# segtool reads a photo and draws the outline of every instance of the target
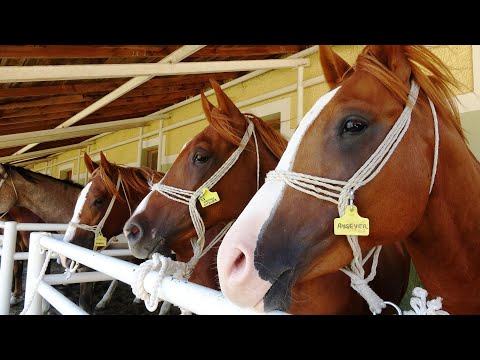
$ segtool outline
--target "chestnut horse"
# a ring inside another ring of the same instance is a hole
[[[15,260],[13,268],[13,292],[10,299],[10,304],[15,305],[23,300],[23,272],[24,260]],[[5,221],[14,221],[18,223],[42,223],[43,221],[35,214],[26,208],[20,207],[13,207],[3,217]],[[27,252],[29,247],[30,231],[17,231],[16,252]]]
[[[89,190],[79,196],[75,212],[65,235],[64,241],[91,249],[94,244],[94,236],[93,232],[80,228],[74,224],[94,225],[99,223],[106,213],[113,196],[116,195],[119,200],[114,202],[111,212],[101,231],[106,238],[110,238],[121,233],[125,223],[131,215],[130,209],[134,210],[150,191],[150,183],[160,181],[165,174],[143,167],[125,167],[110,163],[101,152],[100,166],[93,162],[87,153],[83,155],[87,170],[92,174],[90,183],[84,188]],[[204,260],[200,262],[191,276],[191,280],[206,286],[215,286],[216,273],[214,264],[216,259],[206,255]],[[207,237],[213,239],[221,229],[220,225],[207,232]],[[117,190],[116,185],[119,173],[122,180],[122,187]],[[68,265],[67,259],[62,259],[64,267]]]
[[[421,46],[366,46],[352,67],[326,46],[321,46],[320,55],[326,79],[332,90],[318,101],[301,122],[278,166],[227,234],[219,250],[218,263],[219,278],[222,290],[231,301],[241,304],[261,305],[269,309],[274,308],[280,298],[289,300],[292,282],[296,279],[310,279],[332,273],[351,264],[372,249],[380,245],[404,242],[422,282],[431,296],[443,298],[443,308],[450,313],[480,313],[480,247],[478,243],[480,207],[480,165],[466,144],[451,86],[456,86],[456,81],[446,66],[429,50]],[[354,237],[334,235],[333,228],[334,219],[346,209],[349,197],[361,216],[370,219],[370,235],[355,241]],[[302,204],[302,214],[298,214],[298,204]],[[377,268],[377,278],[385,271]]]
[[[110,163],[100,151],[100,165],[93,162],[88,154],[84,153],[84,161],[88,172],[92,175],[90,181],[84,188],[78,197],[74,212],[63,241],[90,249],[94,249],[94,232],[86,229],[80,224],[91,226],[98,225],[104,217],[106,219],[103,227],[97,231],[109,239],[122,233],[123,226],[134,210],[149,191],[149,182],[158,181],[163,177],[163,173],[156,172],[146,167],[141,168],[122,166]],[[62,259],[63,266],[67,266],[66,259]],[[107,214],[108,208],[112,202],[111,208]]]
[[[239,147],[250,124],[254,125],[254,132],[237,161],[210,190],[218,193],[220,201],[204,208],[196,205],[206,229],[225,224],[237,218],[258,189],[257,179],[262,184],[267,172],[275,168],[287,145],[287,141],[259,118],[251,115],[242,114],[215,81],[211,81],[220,108],[216,108],[202,95],[202,105],[209,124],[202,132],[186,144],[156,191],[154,186],[152,192],[144,199],[125,226],[125,232],[134,255],[141,258],[147,258],[152,252],[159,251],[167,254],[172,248],[177,255],[177,259],[185,262],[192,258],[193,253],[190,239],[196,235],[196,230],[191,220],[188,206],[183,205],[160,193],[167,186],[195,191],[203,186]],[[346,313],[368,313],[368,308],[363,300],[349,286],[348,277],[338,272],[310,281],[295,285],[295,302],[288,310],[292,313],[300,314],[319,313],[331,314]],[[408,281],[409,258],[400,246],[390,246],[380,261],[384,276],[376,279],[375,288],[384,295],[395,301],[400,301]],[[206,286],[218,288],[218,282],[211,278]],[[212,258],[216,256],[218,245],[206,254]],[[246,296],[254,290],[247,288],[245,292]],[[283,225],[278,224],[280,231],[286,231]],[[244,233],[249,233],[250,228],[243,228]],[[259,178],[257,178],[257,166],[259,166]]]

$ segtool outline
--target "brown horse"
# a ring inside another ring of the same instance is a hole
[[[0,213],[10,211],[14,206],[19,207],[27,208],[47,223],[68,223],[72,215],[76,200],[83,187],[82,185],[74,183],[69,180],[62,180],[46,175],[10,165],[0,164],[0,175],[3,173],[7,174],[5,182],[0,187]],[[87,311],[91,312],[93,301],[93,287],[91,283],[81,283],[79,305]]]
[[[6,180],[0,188],[0,213],[8,212],[13,206],[17,206],[27,208],[37,215],[44,221],[48,223],[68,223],[72,214],[76,200],[83,186],[72,182],[68,180],[62,180],[49,176],[11,165],[0,164],[0,174],[4,171],[7,175]]]
[[[15,305],[23,300],[23,280],[22,282],[24,261],[22,260],[18,260],[14,262],[13,271],[13,292],[10,299],[10,304]],[[15,221],[18,223],[39,223],[43,222],[38,216],[26,208],[20,207],[12,207],[4,217],[5,221]],[[30,231],[18,231],[16,243],[16,252],[27,252],[29,247]]]
[[[217,82],[211,81],[220,107],[216,108],[202,95],[202,103],[209,125],[185,146],[161,183],[183,189],[195,190],[207,181],[222,165],[239,146],[241,139],[249,125],[248,121],[253,122],[258,141],[260,180],[260,186],[267,172],[275,168],[288,143],[281,136],[257,117],[243,114],[239,110],[222,90]],[[142,202],[126,225],[125,230],[132,251],[137,257],[146,258],[154,251],[162,251],[166,253],[172,248],[180,261],[187,261],[193,256],[192,247],[189,240],[197,234],[190,217],[188,207],[170,199],[153,190]],[[197,207],[207,230],[217,225],[217,231],[226,223],[237,218],[257,191],[257,156],[254,137],[252,137],[236,162],[212,188],[220,196],[220,201],[205,208]],[[300,314],[313,313],[335,314],[340,313],[368,313],[368,308],[362,298],[350,288],[348,278],[343,274],[339,272],[295,285],[295,302],[288,310],[292,313]],[[409,260],[401,247],[392,246],[385,250],[384,256],[380,261],[384,276],[375,280],[375,285],[378,291],[392,299],[399,301],[407,285]],[[208,282],[202,285],[218,288],[218,282],[206,276]],[[206,254],[211,258],[215,258],[218,247],[215,247]],[[252,290],[247,288],[244,293],[248,295]],[[285,231],[283,226],[279,224],[280,231]],[[248,233],[250,229],[245,227],[244,231]]]
[[[123,227],[131,215],[130,209],[134,210],[150,191],[150,183],[160,181],[165,174],[143,167],[127,167],[114,164],[109,162],[101,152],[100,166],[94,163],[88,155],[84,153],[84,159],[87,169],[92,175],[90,183],[86,185],[84,194],[79,197],[71,223],[76,223],[90,225],[98,224],[105,215],[113,196],[117,196],[118,201],[115,201],[104,227],[100,230],[107,239],[122,232]],[[215,258],[208,253],[197,266],[190,279],[206,286],[214,286],[216,275]],[[92,249],[94,243],[94,233],[72,225],[67,230],[63,241]],[[207,233],[207,239],[213,239],[223,226],[219,225]],[[123,185],[117,190],[116,183],[120,174]],[[182,260],[181,253],[176,260]],[[69,265],[65,258],[64,266]]]
[[[65,234],[64,241],[90,249],[94,248],[94,232],[79,227],[75,224],[96,225],[106,216],[106,221],[100,232],[108,239],[122,233],[123,226],[131,215],[131,211],[135,209],[149,191],[149,183],[162,180],[163,173],[156,172],[146,167],[141,168],[122,166],[110,163],[101,151],[100,156],[100,166],[92,161],[88,154],[84,153],[84,160],[87,169],[92,176],[90,182],[84,187],[77,200],[70,225]],[[106,215],[108,207],[113,200],[110,212]],[[119,175],[122,180],[118,181]]]
[[[480,165],[466,145],[451,86],[456,86],[455,79],[443,63],[423,46],[367,46],[358,57],[355,66],[351,67],[327,46],[321,46],[320,54],[326,80],[333,90],[322,97],[301,122],[276,170],[259,193],[255,196],[226,236],[219,250],[218,267],[222,291],[234,302],[245,303],[245,291],[253,292],[248,301],[252,306],[263,303],[265,308],[273,308],[277,298],[289,298],[290,286],[284,286],[285,281],[291,283],[292,278],[309,279],[334,272],[352,262],[352,248],[346,237],[333,235],[333,222],[340,212],[330,199],[318,199],[305,193],[304,180],[294,182],[292,177],[310,175],[313,182],[310,193],[325,194],[323,185],[337,179],[340,189],[339,208],[351,188],[345,187],[377,150],[391,134],[398,134],[396,124],[403,124],[403,138],[399,136],[391,153],[382,152],[383,166],[366,181],[354,185],[355,195],[354,202],[361,216],[370,219],[370,235],[358,240],[363,254],[378,245],[403,241],[430,296],[443,298],[443,308],[450,313],[480,313],[480,273],[478,237],[480,230],[480,202]],[[440,142],[436,141],[433,108],[438,115]],[[413,106],[409,125],[399,116]],[[296,204],[302,204],[302,215],[298,216]],[[435,147],[438,147],[438,166],[435,161]],[[420,89],[416,103],[417,83]],[[384,271],[378,268],[377,277]]]

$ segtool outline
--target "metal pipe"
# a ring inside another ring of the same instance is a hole
[[[187,309],[195,313],[202,314],[263,314],[250,309],[244,309],[232,304],[218,291],[206,288],[196,284],[190,283],[184,280],[173,279],[172,277],[167,277],[162,280],[159,291],[160,296],[164,299]],[[135,278],[134,273],[138,266],[130,263],[103,255],[77,246],[72,244],[64,243],[47,236],[42,236],[40,240],[40,244],[45,247],[68,257],[98,271],[104,272],[113,277],[131,286]],[[158,275],[158,272],[151,272],[146,277],[144,285],[147,291],[151,291],[155,280]],[[270,314],[280,314],[283,312],[271,312]]]
[[[304,70],[304,66],[299,66],[297,72],[297,122],[297,126],[298,126],[303,118],[303,108],[304,90],[303,86]]]
[[[46,257],[46,252],[41,251],[40,239],[47,234],[45,233],[35,232],[30,235],[29,252],[26,283],[25,300],[26,303],[31,296],[35,296],[32,303],[26,314],[31,315],[42,315],[42,298],[38,293],[34,293],[34,287],[39,276],[41,269]]]
[[[114,280],[114,278],[108,275],[104,274],[100,272],[92,271],[94,272],[84,272],[71,274],[69,278],[66,278],[65,274],[51,274],[43,276],[43,281],[48,284],[53,285],[62,285],[78,283],[107,281]]]
[[[68,224],[59,224],[37,223],[20,223],[18,224],[17,225],[17,230],[20,231],[66,231],[68,227]]]
[[[157,154],[157,172],[159,172],[161,171],[162,159],[162,150],[163,124],[163,120],[160,120],[159,123],[159,130],[158,134],[159,138]]]
[[[2,257],[0,265],[0,315],[8,315],[10,308],[10,301],[14,262],[13,257],[14,257],[17,234],[17,223],[13,221],[7,221],[4,226],[4,236],[2,253]]]
[[[189,310],[198,315],[267,315],[287,315],[285,312],[276,311],[265,313],[257,312],[252,309],[242,308],[232,303],[225,298],[221,292],[192,283],[182,279],[177,279],[167,276],[162,281],[159,288],[158,293],[161,298],[178,306]],[[153,287],[158,275],[158,272],[151,272],[145,276],[144,288],[151,293],[153,292]]]
[[[86,266],[102,272],[128,284],[132,284],[134,271],[137,267],[137,265],[108,256],[101,253],[86,249],[76,245],[56,240],[44,234],[42,235],[39,243],[45,248],[50,249],[71,259],[77,261]],[[113,251],[125,251],[123,250],[110,250]]]
[[[45,282],[41,281],[38,287],[38,294],[39,294],[63,315],[90,315],[66,297],[60,292]]]

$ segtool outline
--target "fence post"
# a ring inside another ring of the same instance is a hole
[[[9,221],[5,223],[4,232],[3,248],[0,269],[0,315],[9,315],[11,291],[13,274],[14,257],[16,246],[17,231],[16,227],[17,223],[13,221]]]
[[[33,294],[35,284],[40,274],[41,269],[46,257],[46,250],[41,254],[40,238],[47,234],[43,232],[34,232],[30,234],[29,253],[26,283],[25,298],[25,305]],[[29,309],[26,314],[29,315],[42,315],[42,298],[37,292]]]

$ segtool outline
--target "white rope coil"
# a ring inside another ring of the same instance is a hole
[[[275,170],[268,173],[265,181],[280,181],[297,190],[323,200],[337,204],[339,216],[343,216],[350,198],[353,204],[353,193],[361,187],[371,181],[381,170],[390,158],[410,126],[412,112],[417,100],[420,88],[416,82],[412,81],[407,103],[398,119],[376,150],[348,181],[342,181],[288,171]],[[351,278],[351,286],[368,302],[371,312],[379,314],[386,305],[384,301],[372,290],[368,284],[375,277],[381,246],[374,247],[364,259],[358,240],[358,236],[346,235],[353,253],[353,259],[350,265],[340,270]],[[434,183],[438,160],[439,135],[438,128],[438,119],[433,103],[428,99],[432,110],[435,134],[434,157],[430,187],[430,193]],[[373,252],[373,261],[370,274],[366,277],[363,266]]]
[[[449,313],[443,310],[441,310],[442,306],[442,298],[438,297],[435,299],[427,301],[428,292],[422,288],[417,287],[412,290],[412,297],[410,301],[410,305],[412,308],[412,310],[403,312],[404,315],[449,315]]]

